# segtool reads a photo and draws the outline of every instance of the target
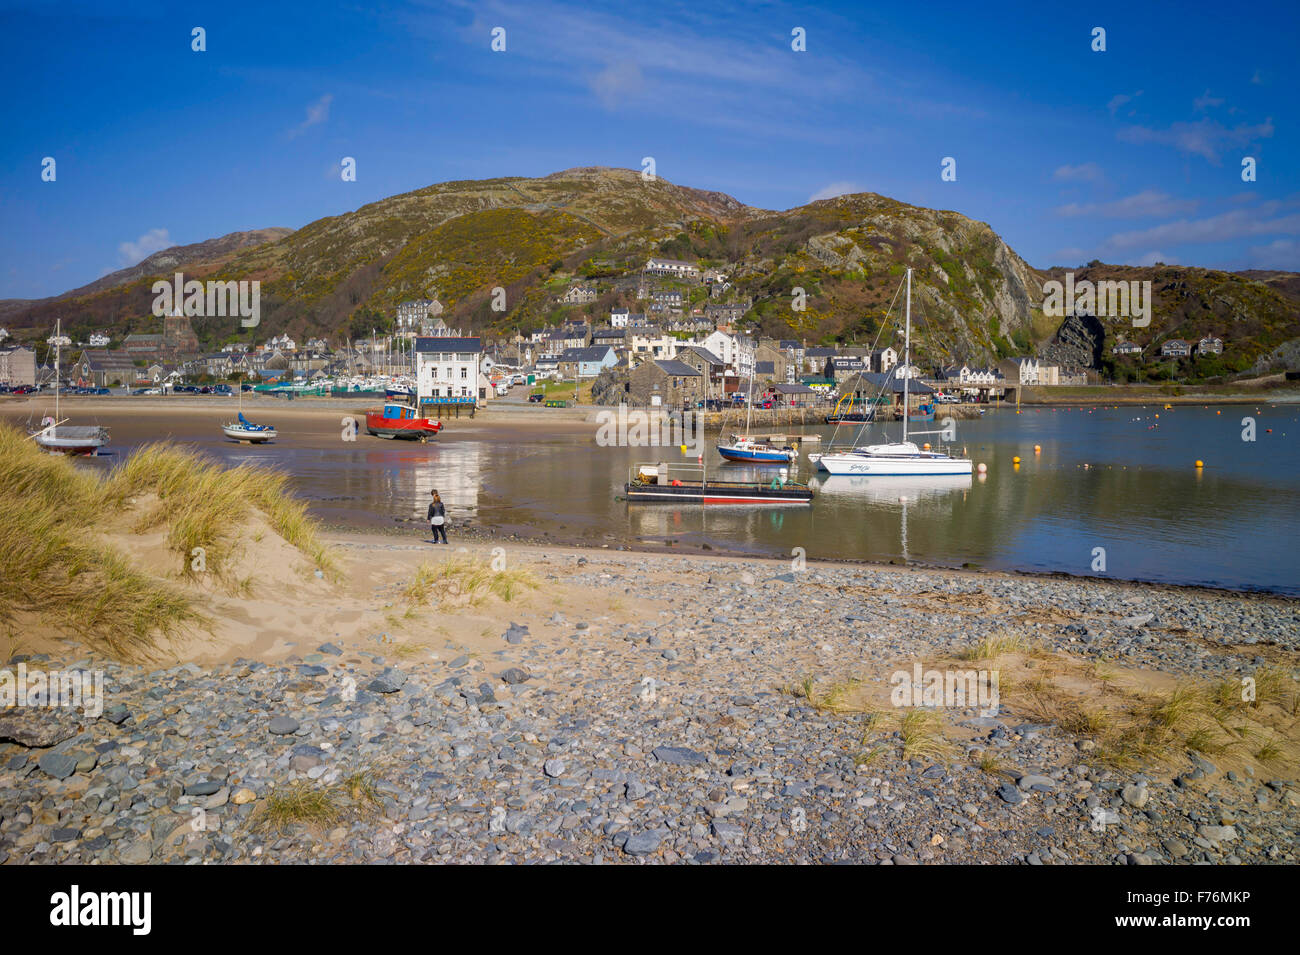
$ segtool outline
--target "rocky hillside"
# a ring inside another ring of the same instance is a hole
[[[893,339],[885,317],[907,266],[914,267],[914,345],[923,363],[982,362],[1036,351],[1062,324],[1042,315],[1043,282],[1055,274],[1032,269],[989,226],[953,212],[924,209],[865,192],[777,212],[749,207],[727,195],[642,179],[639,171],[581,167],[543,177],[441,183],[314,222],[296,231],[262,230],[159,253],[135,267],[50,301],[14,304],[5,319],[15,328],[48,326],[58,314],[72,327],[144,332],[158,323],[150,314],[152,278],[182,269],[198,278],[259,279],[262,283],[262,323],[257,338],[285,329],[295,336],[366,334],[391,322],[395,305],[406,298],[435,297],[445,305],[448,324],[487,333],[526,330],[576,314],[598,318],[615,302],[640,309],[626,280],[654,253],[729,269],[734,285],[730,299],[752,302],[745,320],[766,334],[863,344]],[[1286,294],[1288,272],[1257,278],[1176,266],[1143,269],[1098,266],[1081,269],[1078,276],[1150,278],[1156,283],[1157,311],[1150,335],[1215,332],[1245,361],[1299,335],[1300,302]],[[563,310],[554,304],[557,293],[579,278],[601,281],[606,294],[586,310]],[[234,319],[196,319],[196,330],[209,345],[244,335]],[[493,310],[493,288],[505,288],[505,311]],[[704,291],[696,289],[690,304],[700,306]]]

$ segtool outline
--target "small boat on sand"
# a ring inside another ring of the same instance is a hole
[[[250,443],[264,443],[277,438],[277,430],[272,425],[255,424],[248,421],[241,411],[238,415],[237,421],[224,424],[222,430],[226,437],[236,441]]]
[[[56,324],[55,336],[49,341],[55,345],[55,413],[53,417],[46,416],[42,419],[40,428],[29,432],[29,437],[45,450],[56,453],[77,454],[95,454],[110,441],[107,428],[95,425],[67,425],[65,419],[59,419],[61,347],[65,340],[61,333],[61,319]]]
[[[273,426],[253,423],[248,420],[242,412],[243,386],[241,382],[238,397],[239,402],[237,420],[223,425],[222,430],[226,437],[242,443],[259,444],[268,442],[277,438],[277,431]]]
[[[367,432],[372,435],[383,438],[426,441],[437,434],[443,427],[440,421],[420,416],[414,404],[398,401],[388,401],[381,410],[367,410],[366,415]]]

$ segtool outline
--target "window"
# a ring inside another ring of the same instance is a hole
[[[467,375],[468,369],[463,367],[460,369],[461,373],[461,380],[467,379]]]

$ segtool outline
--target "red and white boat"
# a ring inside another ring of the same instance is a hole
[[[421,417],[414,404],[396,401],[390,401],[385,404],[381,410],[371,410],[366,412],[367,433],[383,438],[394,439],[425,440],[436,435],[443,427],[440,421]]]

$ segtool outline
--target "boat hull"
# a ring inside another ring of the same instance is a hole
[[[265,443],[275,439],[277,435],[276,429],[271,428],[256,430],[250,430],[236,426],[223,426],[223,432],[227,438],[243,443]]]
[[[678,484],[653,484],[631,483],[625,485],[626,499],[630,502],[669,503],[802,505],[812,503],[813,491],[804,485],[787,485],[776,488],[766,485],[731,484],[726,482],[683,482]]]
[[[879,457],[851,453],[837,454],[822,454],[816,463],[818,468],[832,475],[883,476],[953,476],[970,475],[973,467],[968,459],[940,457],[916,458],[915,459]]]
[[[381,415],[367,414],[366,419],[368,433],[379,438],[409,440],[425,440],[435,436],[441,428],[441,423],[424,419],[400,419],[386,418]]]
[[[69,454],[94,454],[108,443],[109,437],[107,429],[91,426],[57,426],[33,434],[33,440],[41,447],[49,452]]]
[[[760,451],[748,449],[719,446],[718,451],[721,457],[729,461],[764,464],[788,465],[793,459],[793,455],[787,452],[779,451]]]

